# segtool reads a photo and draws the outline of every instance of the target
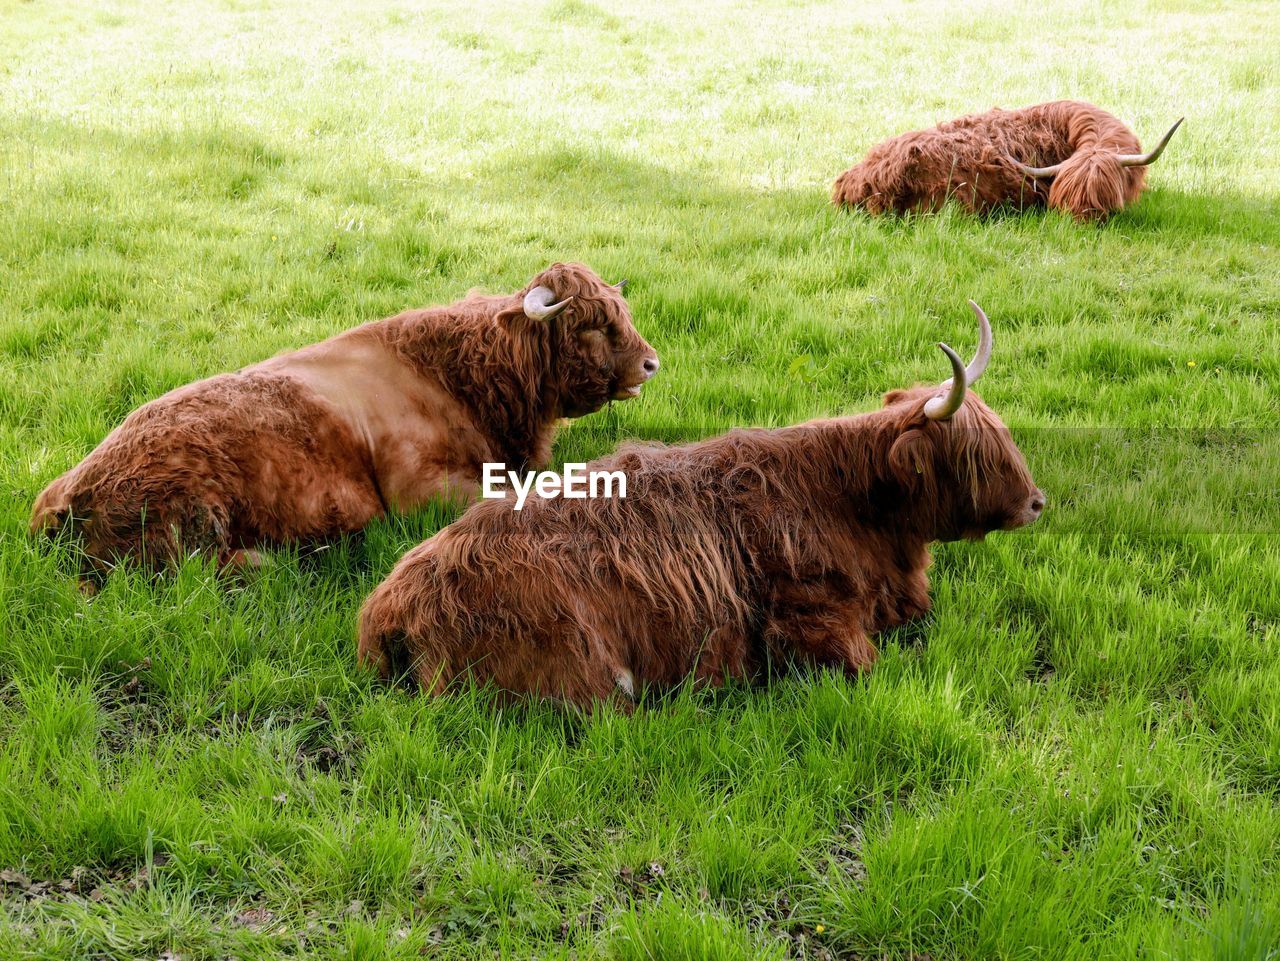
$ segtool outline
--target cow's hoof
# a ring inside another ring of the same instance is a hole
[[[262,552],[251,549],[239,549],[230,552],[225,556],[221,564],[222,571],[226,573],[241,573],[260,569],[266,565],[268,559]]]

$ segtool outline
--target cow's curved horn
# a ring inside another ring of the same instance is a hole
[[[1133,155],[1118,155],[1117,158],[1122,166],[1126,167],[1150,165],[1159,158],[1173,135],[1185,119],[1185,117],[1179,119],[1166,133],[1153,150],[1145,154]]]
[[[614,289],[618,290],[619,292],[623,292],[628,282],[625,278],[616,284],[612,285]]]
[[[547,286],[540,285],[527,292],[523,302],[523,308],[527,317],[534,320],[548,320],[554,317],[564,309],[574,298],[571,296],[559,302],[554,302],[554,294]]]
[[[953,369],[953,377],[948,381],[950,388],[947,394],[932,398],[925,404],[924,411],[926,417],[933,420],[946,420],[953,416],[962,406],[966,391],[965,365],[958,355],[945,343],[939,341],[938,346],[950,359]]]
[[[1062,163],[1057,164],[1045,167],[1032,167],[1024,164],[1011,157],[1006,157],[1010,162],[1026,175],[1036,179],[1042,179],[1051,177],[1057,174],[1063,165]]]
[[[1179,119],[1166,133],[1154,149],[1144,154],[1117,154],[1116,158],[1122,167],[1146,166],[1155,162],[1163,152],[1173,135],[1186,118]],[[1006,158],[1026,175],[1038,179],[1048,178],[1057,174],[1063,165],[1062,163],[1044,167],[1030,167],[1011,157]]]
[[[953,366],[953,377],[940,386],[951,388],[946,395],[931,398],[925,405],[924,412],[927,417],[934,420],[944,420],[953,416],[962,406],[967,389],[982,376],[990,360],[993,341],[990,324],[983,310],[971,299],[969,303],[977,316],[980,336],[978,349],[967,367],[955,352],[943,342],[938,345],[948,357]]]
[[[969,299],[969,304],[975,313],[979,324],[979,345],[975,354],[965,371],[966,384],[970,386],[982,376],[990,360],[993,342],[991,328],[987,317],[981,307]]]

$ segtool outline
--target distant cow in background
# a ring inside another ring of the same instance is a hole
[[[134,412],[78,465],[48,486],[35,503],[32,530],[53,532],[69,525],[83,543],[89,569],[101,572],[124,557],[135,557],[155,569],[194,551],[208,552],[225,564],[258,563],[257,545],[320,540],[360,529],[385,511],[411,509],[438,495],[469,498],[478,493],[484,462],[503,462],[513,471],[547,464],[557,419],[593,412],[612,400],[634,397],[658,368],[658,356],[635,329],[619,286],[609,286],[582,264],[554,264],[510,296],[470,295],[451,306],[413,310],[342,333],[320,343],[171,391]]]
[[[834,185],[833,203],[862,208],[873,214],[937,211],[949,196],[977,214],[1003,206],[1020,209],[1047,205],[1067,212],[1080,221],[1103,219],[1138,199],[1144,187],[1146,166],[1158,159],[1182,120],[1175,123],[1152,151],[1142,154],[1137,136],[1117,118],[1092,104],[1076,101],[1057,101],[1015,110],[993,109],[894,137],[873,147],[863,161],[841,175]]]
[[[741,429],[689,446],[631,445],[588,466],[627,474],[628,497],[596,500],[530,499],[518,513],[510,500],[485,500],[407,555],[368,599],[359,618],[359,658],[391,677],[410,671],[422,690],[438,694],[466,673],[505,692],[585,703],[609,697],[628,699],[641,688],[758,677],[767,664],[795,660],[857,672],[869,668],[877,656],[873,635],[924,613],[930,606],[926,573],[930,543],[1013,529],[1036,520],[1045,505],[1018,449],[997,416],[968,388],[988,365],[992,336],[985,316],[975,305],[981,330],[979,351],[968,367],[943,343],[954,377],[941,386],[891,391],[876,412],[816,421],[786,429]]]

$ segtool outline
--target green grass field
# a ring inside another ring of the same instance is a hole
[[[1280,356],[1280,11],[1275,3],[894,4],[545,2],[413,4],[0,2],[0,958],[442,958],[1255,959],[1280,957]],[[560,461],[597,456],[625,437],[695,438],[735,424],[773,425],[874,406],[883,390],[948,375],[935,341],[973,350],[972,296],[993,317],[997,351],[980,391],[1019,437],[1051,507],[1034,527],[937,550],[931,618],[881,640],[882,662],[861,682],[814,673],[761,689],[678,695],[627,716],[500,708],[481,693],[429,701],[380,686],[353,662],[358,604],[405,550],[449,520],[442,510],[376,523],[367,538],[306,559],[283,553],[248,583],[223,583],[196,561],[156,583],[121,572],[91,601],[76,592],[69,557],[46,553],[24,535],[32,498],[136,406],[175,386],[409,307],[451,301],[473,287],[510,291],[552,260],[582,260],[627,287],[638,327],[662,354],[663,370],[641,399],[575,422],[556,444]],[[828,207],[829,182],[880,138],[966,112],[1065,97],[1087,98],[1124,117],[1147,142],[1187,115],[1140,203],[1098,228],[1047,215],[874,220]]]

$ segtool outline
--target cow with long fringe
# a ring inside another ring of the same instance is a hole
[[[35,503],[32,530],[53,533],[69,528],[83,545],[85,573],[100,574],[124,558],[136,558],[154,570],[195,551],[211,555],[224,565],[260,564],[259,546],[320,541],[360,529],[386,511],[412,509],[437,496],[468,499],[478,494],[484,463],[501,461],[514,470],[547,464],[557,421],[598,410],[611,400],[634,397],[658,368],[658,356],[636,330],[620,290],[580,264],[553,264],[515,294],[490,296],[474,293],[449,306],[409,311],[338,334],[328,340],[174,390],[134,411],[80,463],[48,486]]]
[[[833,202],[838,205],[861,208],[873,214],[938,211],[949,197],[979,215],[1000,208],[1025,209],[1045,206],[1067,212],[1080,221],[1100,221],[1137,200],[1144,188],[1146,169],[1160,156],[1182,119],[1173,125],[1153,150],[1143,153],[1137,135],[1112,114],[1086,102],[1061,100],[1015,110],[994,109],[937,124],[934,128],[900,134],[873,147],[863,161],[843,173],[834,184]]]
[[[554,698],[582,705],[608,698],[626,706],[643,690],[753,678],[795,661],[858,673],[876,660],[875,635],[927,612],[930,544],[1017,528],[1038,518],[1046,502],[1000,419],[969,388],[989,363],[992,336],[984,313],[975,305],[980,327],[979,351],[968,366],[943,343],[954,376],[940,386],[891,391],[879,410],[780,429],[741,429],[685,447],[633,443],[588,467],[625,473],[628,485],[625,499],[532,499],[516,512],[512,500],[485,500],[404,557],[366,602],[360,615],[358,657],[386,677],[409,678],[427,692],[439,695],[467,676],[510,695]]]

